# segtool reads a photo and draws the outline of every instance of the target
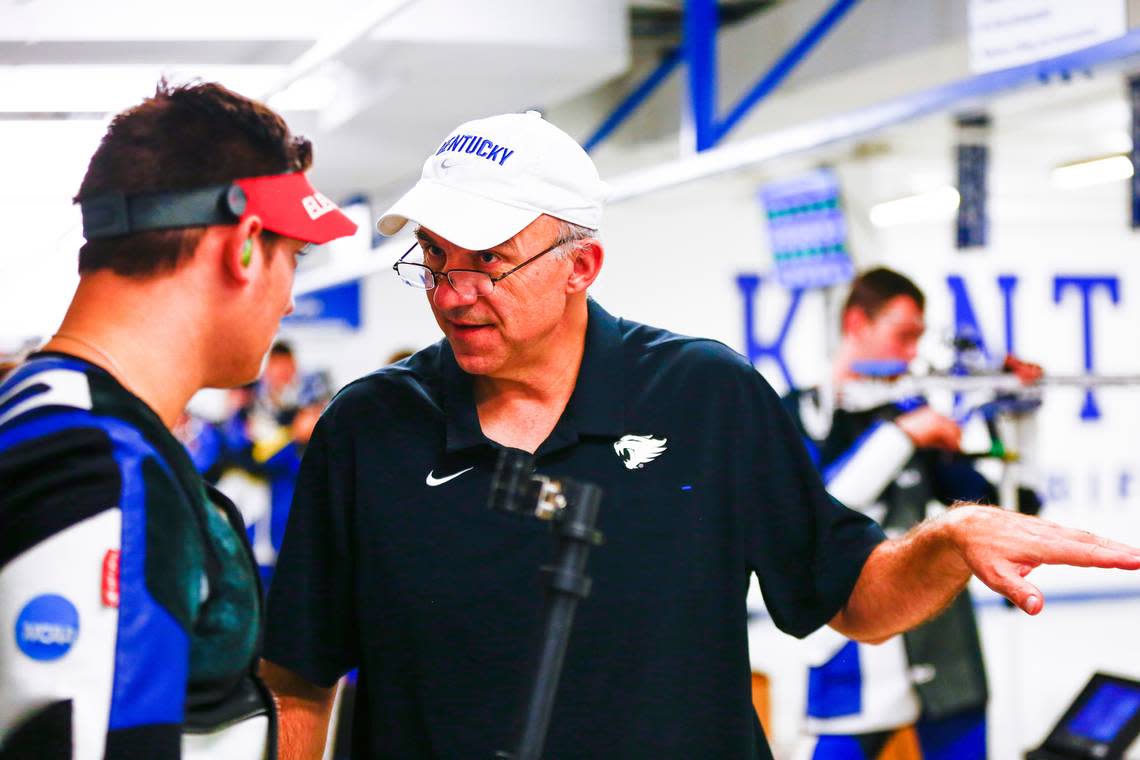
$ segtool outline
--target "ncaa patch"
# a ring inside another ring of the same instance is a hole
[[[35,597],[25,605],[17,618],[14,631],[18,648],[29,658],[41,661],[53,661],[65,656],[79,636],[79,615],[74,605],[64,597],[52,593]]]

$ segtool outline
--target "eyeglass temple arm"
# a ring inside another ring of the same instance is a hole
[[[492,282],[498,282],[502,280],[536,260],[565,244],[571,241],[563,240],[559,240],[543,251],[530,258],[504,273],[496,277],[492,277]]]

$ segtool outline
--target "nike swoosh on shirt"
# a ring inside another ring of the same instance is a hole
[[[429,471],[425,481],[428,486],[434,487],[445,483],[475,468],[473,466],[444,477],[435,477],[433,471]]]

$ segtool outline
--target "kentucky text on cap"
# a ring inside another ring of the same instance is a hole
[[[505,114],[467,122],[453,130],[424,164],[421,179],[380,218],[377,229],[384,235],[395,235],[409,220],[428,228],[464,249],[483,250],[505,242],[543,214],[591,229],[599,229],[606,189],[591,159],[571,137],[542,118],[535,110],[520,114]]]
[[[457,135],[447,140],[435,154],[439,155],[445,152],[468,153],[473,153],[477,156],[503,165],[507,159],[514,154],[514,150],[495,144],[492,140],[476,135]]]
[[[318,244],[354,234],[357,227],[332,201],[314,189],[302,172],[236,179],[233,183],[188,190],[132,195],[106,193],[81,201],[84,237],[89,240],[122,236],[145,230],[179,229],[187,227],[232,224],[248,216],[257,215],[266,229],[290,238]]]

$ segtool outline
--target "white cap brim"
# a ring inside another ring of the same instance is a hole
[[[429,179],[422,179],[382,215],[376,226],[381,234],[391,236],[400,231],[408,221],[413,221],[439,235],[449,242],[469,250],[486,250],[507,241],[539,217],[543,212],[500,202]]]

